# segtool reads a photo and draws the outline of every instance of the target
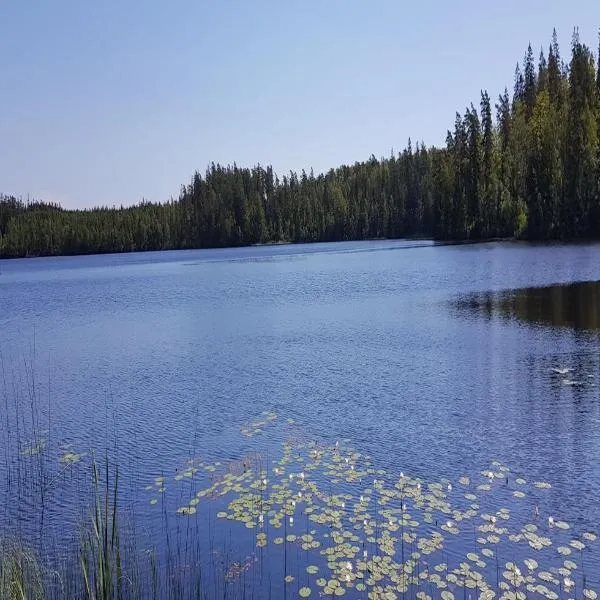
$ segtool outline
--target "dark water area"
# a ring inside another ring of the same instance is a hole
[[[556,328],[563,327],[584,331],[600,331],[600,281],[584,281],[565,284],[526,288],[496,292],[487,292],[475,294],[471,297],[460,301],[457,306],[466,310],[471,310],[491,318],[497,315],[522,321]]]
[[[265,525],[274,519],[266,546],[257,546],[258,516],[253,530],[235,518],[217,519],[216,513],[229,513],[230,488],[222,497],[212,489],[213,503],[189,504],[190,499],[212,485],[227,486],[226,472],[244,478],[243,457],[260,456],[251,466],[266,498],[286,479],[285,493],[314,494],[310,508],[322,501],[310,486],[351,497],[340,501],[355,507],[359,497],[371,497],[370,516],[383,519],[392,533],[398,514],[376,516],[381,496],[408,509],[427,535],[477,502],[476,519],[506,507],[518,534],[529,523],[554,542],[545,559],[561,582],[555,597],[562,597],[564,559],[587,565],[572,572],[581,598],[583,572],[588,586],[600,586],[599,551],[556,553],[600,527],[600,246],[505,243],[442,247],[428,242],[369,242],[0,261],[0,530],[21,531],[33,540],[60,547],[89,502],[89,466],[92,454],[119,462],[121,496],[146,541],[170,514],[169,527],[182,527],[182,519],[193,519],[216,547],[232,546],[222,558],[223,573],[247,560],[247,577],[270,564],[272,578],[259,579],[262,598],[268,579],[272,597],[280,597],[284,569],[278,558],[262,563],[262,553],[282,550],[272,539],[294,532],[326,542],[320,526],[297,514],[293,524],[264,512]],[[456,566],[472,552],[482,554],[475,525],[454,538],[448,531],[443,561]],[[323,555],[294,546],[290,559],[298,586],[308,564],[327,570]],[[507,562],[539,557],[526,540],[512,542],[504,535],[500,578]],[[440,485],[457,514],[423,503],[418,494],[430,484]],[[46,480],[44,506],[19,483],[25,477]],[[300,473],[316,448],[325,454],[305,480],[284,478]],[[362,474],[359,481],[334,473],[339,461]],[[222,574],[212,568],[213,596],[225,596]],[[411,492],[401,498],[395,491],[402,471]],[[283,466],[279,466],[290,439],[300,445]],[[380,540],[381,526],[371,535],[351,525],[355,534]],[[548,517],[570,524],[568,531],[548,525]],[[497,563],[488,560],[486,577],[493,580]],[[361,552],[376,552],[362,538],[356,543]],[[354,585],[347,588],[348,597],[362,597]],[[178,509],[192,506],[194,515],[177,514]],[[252,481],[238,480],[244,494]],[[488,471],[496,474],[488,491]],[[279,478],[273,469],[287,469]]]

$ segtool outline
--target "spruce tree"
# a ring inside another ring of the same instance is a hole
[[[493,204],[493,190],[492,179],[493,171],[494,137],[492,112],[489,94],[487,91],[482,91],[480,107],[481,115],[482,147],[481,190],[481,234],[485,237],[490,236],[493,229],[493,225],[495,218],[495,207]]]
[[[595,208],[597,185],[596,177],[598,153],[598,127],[596,109],[596,75],[593,57],[589,49],[580,42],[578,31],[573,33],[572,56],[569,73],[569,104],[567,130],[565,164],[565,175],[566,193],[563,199],[561,222],[563,235],[568,238],[592,234],[590,228],[590,218]]]
[[[548,65],[548,88],[551,102],[559,108],[562,108],[563,101],[561,63],[559,47],[557,34],[554,28],[552,38],[552,42],[549,50]]]
[[[548,64],[544,52],[543,48],[541,48],[539,57],[538,68],[537,93],[547,90],[548,84]]]
[[[525,103],[526,111],[526,117],[528,120],[531,116],[535,102],[536,92],[536,75],[532,48],[530,43],[529,45],[524,60],[523,78],[524,84],[523,95],[523,99]]]
[[[513,110],[515,110],[517,103],[525,101],[525,83],[524,79],[519,63],[516,64],[514,75],[514,82],[513,105]]]

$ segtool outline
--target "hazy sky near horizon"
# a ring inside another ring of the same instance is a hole
[[[409,136],[428,145],[442,144],[458,110],[462,113],[469,102],[479,105],[480,89],[487,89],[494,100],[506,85],[512,89],[514,67],[531,41],[537,59],[541,44],[547,50],[553,27],[558,29],[563,59],[568,59],[573,26],[579,26],[581,38],[597,53],[600,10],[598,0],[567,2],[556,0],[507,0],[491,3],[472,0],[406,2],[350,0],[260,1],[162,1],[0,0],[0,192],[59,202],[67,207],[131,204],[141,200],[162,201],[175,197],[196,169],[202,172],[211,161],[249,166],[272,164],[277,173],[314,168],[315,172],[403,149]]]

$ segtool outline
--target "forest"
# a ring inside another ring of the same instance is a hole
[[[164,203],[143,202],[132,207],[67,210],[57,205],[0,195],[0,257],[63,255],[232,246],[274,242],[308,242],[413,237],[429,237],[441,240],[482,240],[494,238],[518,238],[534,240],[566,240],[600,238],[600,61],[574,30],[568,61],[562,59],[555,30],[547,51],[543,47],[536,59],[531,44],[515,70],[512,93],[507,87],[494,103],[485,90],[477,101],[457,116],[442,148],[409,142],[402,152],[333,169],[323,174],[289,172],[279,178],[271,166],[247,168],[211,164],[204,174],[196,172],[177,198]]]

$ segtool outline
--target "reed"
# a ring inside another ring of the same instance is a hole
[[[0,597],[4,600],[41,600],[45,599],[43,573],[35,553],[23,546],[17,539],[10,537],[0,538]]]
[[[123,600],[123,570],[118,523],[118,467],[115,468],[113,481],[111,481],[108,459],[105,463],[104,472],[102,477],[95,458],[92,462],[92,473],[94,496],[94,503],[91,521],[83,530],[80,545],[80,553],[81,573],[84,586],[85,598],[92,600]]]

